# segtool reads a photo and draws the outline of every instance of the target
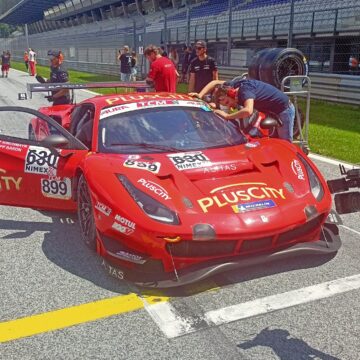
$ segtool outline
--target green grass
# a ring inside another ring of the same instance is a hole
[[[318,154],[353,163],[360,163],[360,106],[342,105],[315,100],[311,100],[309,138],[309,144],[311,151]],[[105,81],[117,81],[120,79],[116,76],[104,75],[81,72],[69,69],[70,82],[79,83]],[[49,67],[43,66],[37,66],[37,70],[38,74],[45,77],[49,77]],[[116,92],[115,89],[92,89],[100,94],[111,94]],[[12,62],[12,67],[19,70],[26,71],[24,63],[18,62]],[[187,93],[187,84],[179,84],[176,90],[180,93]],[[124,89],[118,89],[118,92],[124,92]],[[304,107],[303,101],[301,102],[302,109]]]

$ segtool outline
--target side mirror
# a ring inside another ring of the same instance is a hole
[[[268,130],[279,127],[283,124],[279,120],[272,117],[266,117],[265,119],[261,121],[260,126],[263,129],[268,129]]]
[[[56,148],[65,148],[69,143],[68,139],[66,138],[62,135],[49,135],[41,141],[42,143],[45,147]]]

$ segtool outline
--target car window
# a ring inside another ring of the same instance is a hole
[[[246,139],[231,122],[227,122],[212,112],[201,108],[181,107],[172,106],[167,108],[156,108],[126,112],[113,115],[100,120],[99,129],[99,151],[109,153],[128,153],[167,152],[170,150],[177,150],[186,151],[231,146],[245,143]]]

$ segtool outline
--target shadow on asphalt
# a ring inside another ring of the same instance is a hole
[[[88,249],[81,239],[80,232],[75,215],[66,213],[43,213],[51,217],[52,222],[39,222],[6,220],[0,220],[0,228],[14,231],[2,238],[4,239],[20,239],[28,237],[33,233],[39,231],[44,233],[44,237],[42,245],[42,249],[46,257],[52,262],[63,269],[77,276],[89,281],[102,288],[120,294],[127,294],[132,291],[129,290],[129,286],[126,282],[122,282],[111,277],[105,272],[102,266],[102,258],[95,253]]]
[[[340,358],[327,354],[308,345],[304,340],[294,337],[286,330],[278,328],[270,329],[267,327],[259,332],[252,340],[245,341],[237,345],[240,348],[244,350],[248,350],[259,346],[271,348],[280,360],[303,360],[310,359],[333,360],[340,360]]]

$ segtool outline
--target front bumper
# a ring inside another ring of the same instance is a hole
[[[141,266],[131,269],[119,266],[111,261],[111,259],[103,259],[102,264],[109,274],[121,280],[128,280],[142,287],[164,288],[177,287],[193,283],[223,272],[236,269],[270,262],[301,255],[328,255],[336,253],[341,246],[341,242],[336,225],[324,225],[321,239],[317,241],[311,242],[298,243],[289,247],[271,252],[245,256],[245,255],[228,258],[222,258],[191,266],[185,269],[174,271],[169,273],[162,271],[151,272],[148,266],[143,268]]]

